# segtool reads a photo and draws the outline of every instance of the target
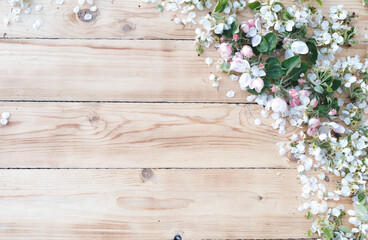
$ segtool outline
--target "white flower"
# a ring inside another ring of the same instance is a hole
[[[260,18],[257,18],[255,21],[255,27],[251,27],[246,35],[248,37],[253,38],[251,39],[252,45],[253,47],[258,46],[261,41],[262,38],[259,32],[261,29],[261,22]]]
[[[290,58],[294,56],[294,52],[296,54],[307,54],[309,51],[309,49],[305,42],[301,41],[296,41],[291,44],[290,49],[287,49],[285,52],[285,59],[286,59]]]
[[[243,73],[248,69],[250,69],[249,61],[237,58],[236,58],[231,62],[230,67],[230,71],[234,71],[239,73]]]
[[[285,25],[285,27],[286,31],[290,31],[288,32],[292,31],[293,27],[295,26],[295,22],[291,20],[288,20]]]

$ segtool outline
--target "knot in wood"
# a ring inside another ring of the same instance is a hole
[[[144,180],[149,180],[153,178],[154,177],[154,173],[151,169],[147,168],[145,168],[141,171],[141,175]]]
[[[99,116],[95,115],[91,115],[93,116],[89,116],[89,121],[91,122],[95,122],[99,120],[100,119]]]
[[[95,18],[96,20],[97,15],[97,11],[90,11],[90,9],[82,9],[78,12],[77,16],[78,15],[79,20],[83,21],[84,22],[90,22],[94,20]],[[90,16],[90,18],[86,18],[86,15],[89,16]],[[89,15],[87,15],[88,13]]]
[[[123,33],[127,34],[128,33],[133,31],[133,29],[134,31],[136,27],[135,26],[133,23],[125,23],[127,24],[123,25],[122,29]]]

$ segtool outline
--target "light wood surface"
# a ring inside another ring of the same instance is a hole
[[[185,26],[174,23],[173,18],[182,16],[178,13],[169,12],[159,13],[156,10],[156,4],[146,3],[140,0],[95,0],[95,5],[99,8],[97,18],[89,22],[82,22],[73,11],[75,7],[79,6],[77,0],[65,0],[64,5],[56,5],[55,1],[47,0],[31,0],[36,4],[43,5],[43,9],[40,13],[33,10],[31,15],[26,15],[22,17],[22,24],[18,23],[11,24],[7,26],[0,24],[0,34],[12,38],[92,38],[90,39],[98,38],[133,39],[143,38],[162,39],[194,39],[194,29],[200,25],[189,24]],[[317,7],[322,9],[326,16],[331,6],[339,4],[343,4],[347,10],[356,12],[356,14],[360,16],[356,23],[360,31],[357,39],[362,40],[366,40],[363,35],[368,32],[367,26],[368,22],[367,10],[362,6],[362,2],[358,0],[348,1],[337,0],[339,1],[325,0],[322,8],[315,2],[311,3]],[[0,19],[2,20],[8,13],[10,8],[7,1],[0,1]],[[43,19],[44,25],[38,30],[33,30],[32,25],[37,19]],[[248,11],[244,11],[239,18],[241,20],[247,20],[254,15]],[[282,2],[287,6],[292,4],[292,0],[283,0]],[[86,4],[80,9],[89,9],[92,5]],[[198,12],[199,16],[206,14],[205,10],[204,13]]]
[[[7,40],[0,40],[0,62],[5,63],[0,65],[0,80],[2,84],[0,91],[0,100],[26,100],[91,101],[144,101],[148,102],[159,101],[184,102],[246,102],[246,92],[240,90],[238,82],[233,82],[226,76],[216,71],[215,66],[208,67],[205,63],[205,57],[210,56],[217,62],[218,53],[213,50],[205,52],[204,56],[198,57],[194,49],[194,41],[143,40],[139,41],[127,40],[74,40],[70,39],[46,40],[33,39],[19,40]],[[366,44],[361,44],[348,49],[344,49],[340,56],[353,55],[359,55],[363,58],[366,54]],[[212,87],[212,83],[208,78],[211,72],[223,77],[218,89]],[[226,97],[226,92],[233,89],[236,93],[235,97],[230,99]]]
[[[10,239],[132,239],[169,240],[180,232],[184,239],[237,239],[241,236],[248,239],[257,238],[302,238],[306,236],[306,227],[312,221],[306,219],[303,213],[294,211],[302,202],[294,169],[275,170],[269,169],[162,169],[135,169],[63,170],[53,169],[51,170],[0,170],[0,182],[1,188],[0,209],[1,213],[0,223],[2,235]]]
[[[291,133],[299,130],[289,127],[287,136],[281,136],[269,126],[272,120],[260,118],[260,107],[245,102],[246,93],[240,91],[238,84],[226,78],[222,80],[218,89],[212,87],[208,77],[211,72],[216,72],[215,66],[207,68],[203,60],[209,55],[216,62],[219,55],[212,49],[197,57],[193,38],[196,25],[180,26],[171,21],[176,15],[172,13],[157,14],[154,5],[135,0],[94,1],[99,11],[96,19],[88,23],[80,21],[71,10],[78,5],[77,0],[66,0],[63,5],[57,6],[54,0],[33,0],[33,4],[41,4],[44,11],[22,17],[22,22],[8,25],[0,24],[0,81],[0,112],[9,111],[12,115],[9,124],[0,128],[0,239],[80,239],[169,240],[180,233],[184,240],[211,239],[304,239],[311,223],[296,209],[303,201],[300,197],[301,187],[297,178],[296,164],[278,154],[276,143],[280,141],[286,142]],[[360,0],[344,1],[324,0],[324,13],[333,5],[341,4],[360,15],[356,25],[360,29],[357,38],[363,44],[342,51],[340,56],[355,55],[366,56],[368,15]],[[6,0],[0,2],[0,21],[8,15],[9,7]],[[37,31],[31,27],[36,19],[42,19],[45,24]],[[235,90],[236,96],[230,99],[225,96],[228,90]],[[327,184],[331,191],[337,182],[332,178]],[[253,123],[258,117],[264,122],[260,127]],[[241,19],[246,19],[251,15],[245,12]],[[342,203],[350,203],[346,198]]]
[[[0,167],[26,167],[39,168],[60,167],[64,168],[159,167],[179,168],[184,167],[219,168],[228,167],[287,168],[292,167],[288,159],[279,155],[276,143],[281,141],[288,142],[287,136],[281,136],[270,126],[273,120],[260,117],[261,107],[254,105],[205,104],[168,104],[72,103],[0,103],[0,109],[5,108],[12,113],[12,118],[8,126],[0,128],[1,141],[6,144],[6,148],[0,148],[0,155],[5,157],[0,163]],[[253,124],[256,118],[261,118],[265,126],[260,127]],[[263,157],[258,157],[261,152]],[[23,156],[27,156],[26,162]]]

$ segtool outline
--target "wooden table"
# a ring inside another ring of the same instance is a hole
[[[218,90],[212,87],[208,77],[215,67],[207,68],[203,60],[208,56],[218,59],[215,51],[206,51],[200,58],[195,51],[193,25],[184,28],[169,20],[174,17],[171,13],[157,14],[154,4],[147,4],[134,0],[94,1],[99,10],[98,16],[90,22],[82,22],[71,10],[78,5],[77,1],[67,0],[61,6],[50,0],[34,0],[34,4],[41,4],[44,11],[22,17],[22,23],[0,26],[0,32],[3,37],[0,41],[0,112],[9,111],[12,115],[9,125],[0,128],[0,239],[97,239],[152,240],[173,239],[176,234],[181,234],[183,239],[304,238],[311,223],[297,208],[303,201],[300,196],[301,186],[297,178],[296,165],[278,154],[277,142],[287,140],[291,135],[281,136],[269,126],[272,120],[264,120],[263,126],[256,126],[253,121],[260,116],[260,106],[246,103],[244,92],[239,91],[238,83],[223,79]],[[363,40],[367,30],[368,14],[359,0],[345,2],[346,9],[355,11],[361,16],[357,24],[360,31],[358,38]],[[366,55],[366,42],[349,50],[349,55]],[[4,17],[10,8],[4,0],[0,4],[0,20]],[[38,31],[31,28],[35,19],[43,19],[44,25]],[[324,0],[324,11],[338,2]],[[229,100],[225,95],[228,90],[236,91],[235,97]],[[333,179],[329,184],[332,190],[335,183]]]

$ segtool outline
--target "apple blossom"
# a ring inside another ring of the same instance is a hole
[[[289,93],[290,97],[294,98],[298,98],[300,95],[301,94],[297,91],[298,90],[293,89],[289,90]]]
[[[249,62],[247,60],[239,59],[241,58],[237,58],[231,62],[230,66],[230,70],[236,72],[240,73],[244,73],[246,70],[250,68]]]
[[[337,114],[337,110],[336,109],[332,109],[331,112],[330,110],[328,114],[332,116],[336,115]]]
[[[246,57],[249,58],[251,58],[253,56],[253,52],[252,48],[248,45],[244,45],[241,51],[241,54]]]
[[[262,39],[261,35],[259,33],[261,30],[261,20],[258,18],[257,18],[254,23],[254,26],[250,27],[249,32],[245,35],[250,38],[251,38],[252,46],[255,47],[259,45]]]
[[[219,48],[218,51],[221,55],[222,58],[227,59],[231,58],[232,54],[232,48],[229,44],[225,43],[222,43]]]
[[[305,84],[306,82],[305,78],[303,77],[301,78],[297,81],[301,84]]]
[[[249,85],[250,88],[253,89],[254,89],[259,93],[261,92],[264,86],[264,81],[260,78],[254,78],[256,79],[252,79]]]
[[[320,123],[319,119],[318,119],[314,117],[312,117],[311,119],[310,117],[308,124],[310,128],[314,128],[318,127]]]
[[[278,113],[282,113],[286,112],[288,107],[287,108],[287,104],[284,99],[278,98],[274,98],[276,99],[271,100],[271,107],[274,112]]]
[[[273,85],[271,89],[272,93],[273,91],[274,93],[279,91],[279,87],[275,85]]]
[[[310,95],[309,91],[307,90],[303,90],[305,89],[299,91],[300,96],[304,96],[309,97]]]
[[[300,100],[297,98],[292,99],[290,101],[290,105],[291,107],[295,107],[300,105]]]
[[[307,133],[308,136],[313,136],[317,134],[318,132],[319,131],[315,128],[308,128]]]
[[[315,98],[314,98],[310,101],[310,105],[314,107],[313,108],[317,107],[318,103],[318,100]]]

